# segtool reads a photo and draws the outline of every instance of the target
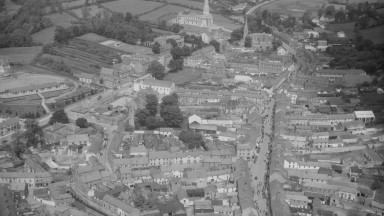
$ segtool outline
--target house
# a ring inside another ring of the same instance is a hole
[[[352,166],[351,168],[350,166],[349,172],[349,176],[350,178],[355,180],[361,176],[363,174],[362,169],[361,169],[357,166]]]
[[[309,206],[308,204],[312,203],[312,200],[307,197],[307,196],[296,194],[288,194],[290,193],[286,194],[286,201],[290,207],[298,208],[302,208],[305,209],[309,208]]]
[[[256,154],[255,146],[249,142],[250,143],[239,143],[236,145],[236,149],[237,155],[239,158],[243,158],[243,159],[248,161],[253,160]]]
[[[272,47],[273,38],[274,38],[272,34],[260,33],[252,33],[254,34],[249,34],[249,38],[250,36],[252,39],[252,48],[256,50],[272,50],[273,45]]]
[[[47,172],[33,172],[35,173],[29,172],[0,172],[0,183],[18,183],[25,182],[28,186],[30,188],[47,187],[52,181],[52,176]]]
[[[323,52],[327,50],[325,49],[329,46],[328,45],[326,40],[318,40],[317,43],[317,47],[316,47],[318,51],[323,51]]]
[[[284,56],[288,54],[288,53],[284,48],[280,46],[280,47],[277,48],[277,54],[280,56]]]
[[[369,123],[374,121],[375,120],[375,116],[373,112],[371,111],[354,111],[354,113],[356,120],[360,120],[364,122],[365,123]]]
[[[110,88],[116,87],[119,83],[119,79],[117,71],[113,70],[115,69],[107,68],[102,67],[100,73],[100,84],[102,84],[107,87]]]
[[[68,135],[67,138],[67,144],[70,145],[75,145],[79,146],[80,145],[89,146],[91,145],[90,141],[89,136],[88,134],[74,134],[72,135]]]
[[[0,93],[0,98],[11,98],[24,96],[28,95],[32,95],[36,94],[41,93],[56,91],[67,89],[69,88],[67,84],[66,83],[50,82],[51,83],[47,83],[31,85],[15,88],[5,90],[1,92]]]
[[[140,214],[140,210],[134,207],[133,207],[127,203],[124,202],[108,194],[104,194],[106,195],[102,198],[103,206],[105,208],[112,212],[116,213],[117,215],[124,216],[139,216]]]
[[[337,37],[340,38],[345,38],[346,36],[344,32],[343,31],[339,31],[338,33],[337,31]]]
[[[307,31],[307,37],[312,39],[313,38],[319,38],[319,32],[315,31]]]
[[[0,135],[1,137],[4,136],[11,134],[18,130],[21,126],[20,122],[20,118],[16,117],[15,118],[11,118],[0,122]],[[0,144],[2,144],[1,142]]]
[[[91,84],[94,78],[94,75],[86,73],[81,73],[79,76],[79,81],[86,84]]]
[[[169,95],[174,91],[175,87],[175,83],[171,81],[159,80],[157,80],[151,77],[149,77],[145,79],[141,79],[138,81],[134,82],[134,91],[137,92],[144,89],[150,88],[152,89],[161,95]]]

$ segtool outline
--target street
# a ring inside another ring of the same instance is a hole
[[[252,179],[252,186],[254,190],[254,200],[257,207],[258,205],[258,210],[260,215],[265,215],[266,212],[268,212],[267,199],[266,195],[268,194],[267,189],[269,183],[265,181],[266,179],[267,170],[268,162],[268,149],[271,141],[269,135],[271,132],[271,126],[272,119],[271,119],[274,103],[273,98],[264,111],[264,116],[268,116],[263,120],[263,141],[260,147],[260,151],[258,155],[256,163],[252,164],[250,168],[250,171]]]

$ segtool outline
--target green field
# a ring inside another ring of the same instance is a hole
[[[23,87],[34,84],[34,85],[47,83],[52,82],[64,82],[65,78],[57,76],[46,75],[38,74],[26,74],[22,75],[19,75],[17,79],[11,80],[0,80],[0,91],[1,91],[14,88]]]
[[[142,14],[144,13],[152,10],[165,4],[163,3],[140,0],[116,0],[118,1],[113,1],[101,4],[105,7],[109,9],[114,12],[120,12],[124,14],[127,12],[133,13],[131,14],[135,15]]]
[[[201,76],[201,74],[206,70],[202,69],[190,68],[185,67],[182,71],[178,71],[177,73],[167,73],[165,77],[164,76],[164,80],[167,80],[175,82],[176,85],[188,84],[189,83],[198,80]]]
[[[11,1],[13,0],[7,0],[5,1],[5,5],[4,7],[5,9],[2,13],[1,11],[0,15],[4,15],[6,14],[3,12],[7,11],[5,12],[9,15],[13,15],[16,14],[18,10],[21,6],[22,5],[18,5],[13,2]]]
[[[19,47],[5,48],[1,48],[0,51],[0,56],[6,56],[10,62],[16,63],[29,64],[33,61],[32,60],[36,57],[36,55],[40,53],[42,48],[41,46],[36,46],[34,47]]]
[[[44,108],[39,104],[32,105],[28,104],[22,105],[9,105],[1,103],[0,104],[0,109],[1,113],[5,113],[5,112],[7,109],[11,111],[12,111],[12,116],[14,116],[17,114],[18,116],[22,116],[26,113],[34,113],[39,112],[41,116],[42,115],[44,111]]]
[[[96,43],[100,43],[105,41],[109,39],[108,38],[92,33],[88,33],[79,37],[78,38],[83,40]]]
[[[167,0],[168,3],[176,3],[187,6],[190,6],[197,9],[203,10],[204,5],[203,1],[199,2],[191,0]]]
[[[360,32],[364,39],[368,39],[375,43],[376,44],[383,44],[384,42],[384,25],[381,25],[376,27],[362,30],[360,30]]]
[[[301,17],[306,11],[310,11],[312,15],[313,16],[317,16],[317,12],[320,7],[324,4],[327,4],[327,1],[323,0],[308,0],[304,1],[300,0],[279,0],[265,5],[259,8],[256,12],[260,12],[266,9],[270,12],[275,12],[280,14],[289,15],[296,17]]]
[[[68,2],[66,1],[62,3],[63,8],[65,9],[69,9],[71,8],[80,6],[85,5],[86,0],[75,0],[77,1],[72,1]]]

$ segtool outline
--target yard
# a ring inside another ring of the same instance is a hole
[[[26,64],[30,64],[37,54],[41,52],[42,47],[40,46],[36,46],[34,47],[19,47],[5,48],[1,48],[0,51],[0,56],[6,56],[10,62],[17,63]]]
[[[118,1],[113,1],[105,3],[102,3],[103,6],[111,10],[111,11],[124,13],[129,12],[133,14],[133,15],[137,15],[145,13],[163,5],[165,4],[163,3],[140,0],[116,0]]]
[[[259,8],[257,11],[260,12],[266,9],[270,12],[275,12],[281,14],[290,15],[296,17],[301,17],[306,11],[310,11],[313,17],[317,16],[317,12],[320,7],[324,4],[327,4],[327,1],[323,0],[309,0],[305,1],[299,0],[282,0],[280,1],[275,1],[271,3],[265,5]]]
[[[198,80],[201,76],[204,71],[204,69],[200,69],[192,68],[185,67],[182,71],[178,71],[177,73],[167,73],[165,77],[164,76],[164,80],[167,80],[175,82],[176,85],[180,85],[187,84],[194,81]]]

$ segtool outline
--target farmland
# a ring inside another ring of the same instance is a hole
[[[34,84],[35,85],[47,83],[52,82],[63,82],[65,79],[62,77],[48,75],[44,75],[32,74],[34,75],[28,74],[22,74],[24,75],[19,75],[17,79],[11,80],[1,80],[0,83],[0,91],[5,91],[3,90],[9,89],[23,87]]]
[[[53,14],[46,16],[46,17],[50,19],[55,26],[61,25],[59,26],[67,27],[71,26],[71,22],[76,20],[75,18],[66,13],[55,13],[57,14]]]
[[[111,67],[113,60],[117,56],[118,52],[94,43],[78,39],[75,39],[70,41],[68,45],[65,45],[59,48],[59,47],[53,48],[59,55],[53,55],[45,54],[41,57],[50,57],[56,60],[63,60],[71,69],[71,73],[86,73],[95,74],[99,72],[101,67]]]
[[[101,4],[105,7],[109,9],[114,12],[119,12],[124,13],[129,12],[133,14],[133,15],[137,15],[145,13],[163,5],[165,5],[162,3],[149,1],[137,0],[116,0],[118,1],[113,1]]]
[[[203,10],[204,4],[203,2],[199,2],[190,0],[167,0],[168,3],[175,3],[183,5],[190,6],[196,9]]]
[[[8,11],[7,12],[8,15],[12,15],[16,14],[18,10],[21,6],[16,4],[10,0],[6,0],[5,3],[5,9],[2,13],[1,11],[0,15],[4,14],[4,11]]]
[[[62,5],[64,9],[68,9],[81,6],[86,4],[84,3],[87,1],[83,0],[75,0],[77,1],[63,2]]]
[[[44,112],[44,108],[41,106],[40,101],[35,101],[35,103],[34,104],[16,105],[11,105],[0,103],[0,109],[1,113],[5,113],[7,109],[8,110],[12,111],[12,115],[18,114],[16,115],[21,116],[22,116],[26,113],[34,113],[38,112],[42,115]]]
[[[26,64],[30,64],[37,54],[41,52],[42,47],[40,46],[36,46],[34,47],[20,47],[4,48],[0,49],[0,56],[6,56],[9,60],[11,62],[16,63]]]
[[[96,43],[100,43],[105,41],[109,39],[108,38],[92,33],[88,33],[79,37],[78,38],[83,40]]]
[[[182,70],[183,71],[179,71],[176,73],[167,73],[164,79],[165,80],[167,80],[175,82],[176,85],[180,85],[187,84],[194,81],[198,80],[201,76],[201,75],[204,71],[203,69],[189,68],[187,67]]]
[[[283,0],[279,1],[275,1],[265,5],[261,7],[256,12],[260,12],[266,9],[271,12],[275,12],[281,14],[290,15],[296,17],[301,17],[306,11],[310,11],[312,14],[312,16],[317,16],[317,12],[318,10],[322,5],[323,4],[327,4],[327,1],[323,0],[310,0],[306,1],[298,0]]]

